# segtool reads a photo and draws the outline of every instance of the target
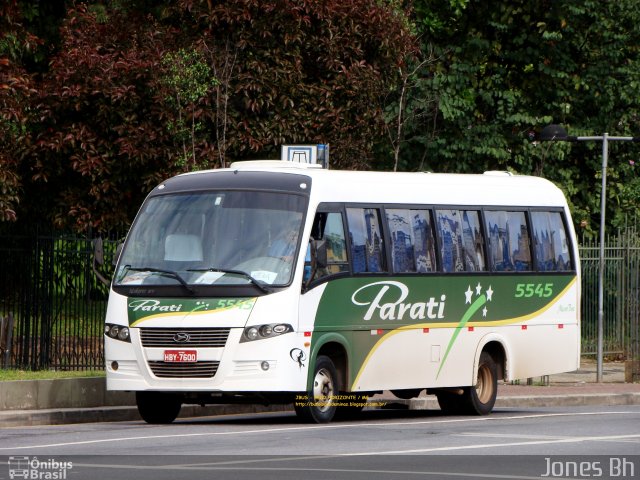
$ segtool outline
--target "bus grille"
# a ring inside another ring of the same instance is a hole
[[[215,376],[220,362],[218,361],[203,361],[192,363],[180,363],[157,361],[149,361],[148,363],[154,375],[161,378],[210,378]]]
[[[226,342],[231,328],[219,328],[197,329],[186,328],[182,329],[170,328],[172,329],[158,328],[140,328],[143,347],[224,347]]]

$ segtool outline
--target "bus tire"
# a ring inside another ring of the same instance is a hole
[[[464,396],[466,399],[466,413],[474,415],[486,415],[492,412],[497,396],[497,366],[490,354],[486,352],[482,352],[479,360],[477,377],[475,385],[470,387],[466,387]]]
[[[136,393],[136,403],[140,415],[145,422],[151,424],[170,424],[176,419],[181,409],[182,404],[180,398],[174,394],[162,392],[153,392],[141,391]]]
[[[323,354],[317,357],[313,373],[313,383],[310,391],[306,393],[306,402],[301,402],[297,399],[294,405],[296,413],[299,417],[305,421],[317,423],[327,423],[332,420],[336,412],[336,397],[341,390],[336,369],[331,359]]]

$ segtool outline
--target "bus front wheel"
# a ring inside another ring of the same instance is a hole
[[[178,396],[174,394],[162,392],[153,392],[141,391],[136,393],[136,401],[138,410],[140,415],[145,422],[151,424],[168,424],[173,422],[177,417],[181,409],[182,402]]]
[[[313,381],[310,391],[305,394],[303,399],[297,398],[294,405],[297,416],[303,420],[318,423],[327,423],[332,420],[336,412],[336,397],[340,389],[339,380],[335,366],[330,358],[321,354],[317,359],[313,372]]]

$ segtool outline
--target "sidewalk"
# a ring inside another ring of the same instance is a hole
[[[582,367],[574,372],[550,376],[548,386],[544,386],[541,378],[532,379],[534,385],[527,385],[526,379],[517,385],[509,384],[499,384],[496,408],[521,408],[561,406],[610,405],[640,405],[640,383],[624,383],[624,363],[606,363],[603,369],[603,383],[596,383],[596,363],[584,360]],[[85,396],[94,396],[98,406],[79,407],[80,403],[76,401],[72,408],[63,408],[60,397],[48,408],[12,409],[0,410],[0,428],[8,427],[118,421],[141,421],[136,408],[132,403],[133,396],[121,398],[119,402],[101,401],[105,394],[94,387],[92,391],[82,392]],[[289,405],[277,405],[266,407],[258,405],[215,405],[204,407],[187,405],[181,411],[180,418],[266,412],[289,411],[293,408]],[[413,410],[439,409],[435,396],[422,393],[420,397],[409,400],[396,399],[389,391],[372,397],[372,401],[386,403],[385,408],[407,408]],[[5,389],[9,387],[6,382],[0,384],[0,389]],[[43,406],[47,403],[40,399],[37,406]],[[23,395],[29,396],[28,392]]]
[[[596,383],[596,361],[583,360],[580,370],[554,375],[548,377],[548,385],[545,385],[545,379],[540,377],[532,379],[532,385],[528,385],[526,379],[521,381],[517,384],[501,384],[498,388],[498,396],[495,407],[500,408],[550,407],[555,406],[617,405],[640,405],[640,383],[625,383],[625,368],[622,362],[607,363],[603,364],[603,383]],[[409,408],[414,410],[438,408],[437,400],[432,396],[427,396],[423,393],[420,397],[407,401]]]

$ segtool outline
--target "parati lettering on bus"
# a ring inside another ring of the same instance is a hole
[[[363,318],[366,321],[371,320],[376,312],[381,320],[403,320],[405,315],[414,320],[422,320],[426,318],[433,319],[443,319],[445,306],[446,295],[442,294],[437,302],[435,297],[430,297],[426,302],[404,303],[409,294],[409,288],[401,282],[393,281],[381,281],[365,285],[354,292],[351,299],[352,303],[359,306],[369,306]],[[379,288],[379,291],[371,301],[363,301],[359,300],[363,291],[368,290],[373,288]],[[388,297],[394,298],[389,302]]]
[[[136,300],[129,303],[129,307],[135,312],[137,311],[150,312],[179,312],[182,308],[182,304],[161,305],[160,300],[145,299],[143,300]]]

